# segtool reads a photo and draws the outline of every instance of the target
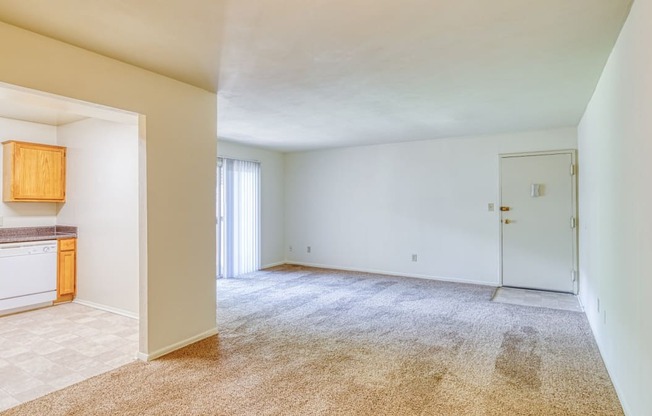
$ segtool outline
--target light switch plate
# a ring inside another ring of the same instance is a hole
[[[489,212],[493,212],[495,210],[495,206],[494,203],[488,203],[488,210]]]

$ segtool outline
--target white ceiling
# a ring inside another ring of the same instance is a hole
[[[631,4],[631,0],[302,0],[137,0],[1,0],[0,20],[128,62],[218,93],[218,134],[223,139],[287,151],[425,139],[577,125]]]

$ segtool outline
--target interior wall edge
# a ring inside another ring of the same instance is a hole
[[[635,414],[630,410],[624,393],[620,387],[621,383],[618,382],[617,374],[614,371],[610,362],[605,359],[605,355],[603,352],[603,347],[600,341],[596,336],[596,329],[594,321],[587,319],[589,326],[591,330],[591,334],[598,348],[598,351],[607,371],[617,395],[624,412],[625,416],[634,416]]]
[[[146,309],[140,315],[140,349],[150,353],[214,328],[216,320],[215,265],[215,164],[217,128],[217,98],[216,94],[68,44],[4,23],[0,23],[0,54],[3,58],[0,67],[0,82],[145,115],[147,120],[146,175],[147,209],[140,221],[147,229],[141,229],[140,240],[146,240],[147,254],[142,260],[147,262],[147,268],[141,267],[141,277],[140,304]],[[180,191],[192,196],[192,204],[177,196]],[[177,241],[193,241],[192,245],[179,245]],[[197,182],[198,177],[208,178]]]
[[[180,341],[174,343],[166,346],[155,351],[148,353],[139,352],[137,355],[137,358],[142,361],[152,361],[177,350],[207,338],[218,334],[217,326],[213,328],[208,330],[201,333]]]

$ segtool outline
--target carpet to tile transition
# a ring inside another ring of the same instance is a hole
[[[289,266],[283,266],[238,278],[218,281],[218,322],[219,334],[150,363],[136,362],[7,411],[6,415],[469,415],[622,415],[622,411],[584,316],[580,313],[489,302],[494,288],[470,285]]]

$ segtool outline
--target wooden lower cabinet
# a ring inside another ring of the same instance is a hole
[[[72,301],[76,294],[76,239],[63,239],[58,241],[58,261],[57,284],[57,298],[54,303],[67,302]]]

